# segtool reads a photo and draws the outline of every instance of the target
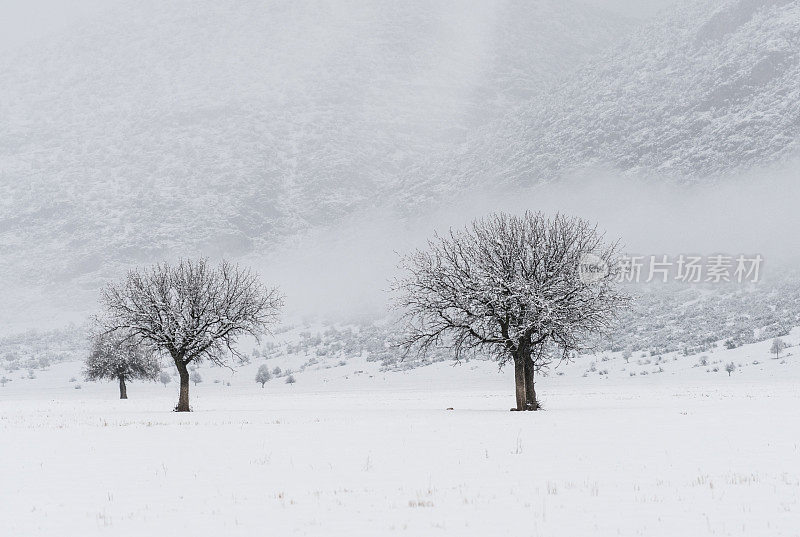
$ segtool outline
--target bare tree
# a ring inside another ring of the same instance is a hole
[[[159,382],[161,382],[164,386],[165,388],[172,380],[172,378],[170,374],[166,372],[161,372],[158,378]]]
[[[271,375],[269,371],[269,367],[265,364],[262,364],[259,368],[257,372],[256,379],[255,377],[256,382],[261,384],[262,388],[264,388],[265,383],[271,379]]]
[[[198,384],[203,382],[202,377],[198,371],[197,370],[193,370],[190,375],[190,379],[192,383],[196,386]]]
[[[230,355],[242,363],[247,358],[236,349],[237,338],[248,335],[258,339],[276,321],[284,299],[277,289],[265,287],[253,272],[224,261],[216,267],[211,267],[206,260],[181,260],[177,265],[159,264],[146,269],[130,271],[124,281],[116,285],[109,285],[104,291],[102,300],[106,313],[102,320],[108,332],[123,331],[135,340],[149,343],[174,360],[180,379],[180,394],[176,411],[189,411],[189,363],[201,363],[205,358],[218,365],[226,366]]]
[[[725,369],[729,376],[736,370],[736,366],[734,362],[729,362],[731,363],[726,364]]]
[[[770,352],[775,353],[777,360],[779,357],[781,352],[787,348],[788,346],[783,340],[779,338],[775,338],[772,343],[771,347]]]
[[[626,363],[627,364],[628,364],[630,359],[632,356],[632,351],[629,349],[625,349],[622,355]]]
[[[154,381],[161,370],[157,359],[150,350],[126,337],[121,333],[115,334],[102,334],[95,336],[90,354],[85,361],[83,375],[87,381],[108,380],[118,380],[121,399],[127,399],[127,388],[126,381],[137,379]]]
[[[445,236],[436,235],[425,249],[415,251],[405,257],[401,265],[408,275],[394,282],[395,304],[405,312],[406,331],[400,343],[406,351],[424,354],[437,347],[451,348],[456,360],[481,353],[504,365],[513,361],[515,368],[516,410],[535,410],[539,408],[534,386],[534,373],[557,361],[568,359],[572,354],[593,349],[597,337],[611,327],[617,309],[628,298],[616,289],[615,280],[619,270],[616,243],[607,244],[596,228],[583,220],[559,215],[549,219],[541,213],[527,212],[521,217],[500,213],[478,220],[461,230],[452,230]]]

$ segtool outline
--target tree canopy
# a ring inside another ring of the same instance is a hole
[[[102,297],[105,313],[100,319],[108,333],[121,332],[136,342],[145,342],[172,358],[178,370],[181,382],[180,400],[176,410],[188,411],[189,364],[201,362],[207,359],[218,365],[227,365],[229,355],[242,362],[247,359],[235,346],[241,336],[251,336],[257,339],[276,321],[284,299],[277,289],[264,286],[256,274],[249,270],[224,261],[214,268],[205,259],[191,260],[186,259],[172,265],[165,263],[143,269],[130,271],[124,281],[110,285],[105,289]]]
[[[467,227],[434,237],[425,248],[411,252],[401,263],[406,275],[395,282],[396,303],[404,312],[405,328],[401,344],[409,352],[426,353],[437,347],[451,348],[456,360],[468,355],[481,354],[493,357],[502,365],[510,361],[519,363],[528,379],[528,404],[538,407],[533,393],[533,372],[573,353],[592,349],[597,337],[612,326],[617,309],[627,301],[626,295],[619,291],[615,281],[619,271],[617,242],[606,243],[602,234],[585,220],[559,215],[549,218],[538,212],[526,212],[522,217],[500,213],[475,221]]]

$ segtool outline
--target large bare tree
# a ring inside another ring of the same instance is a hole
[[[101,298],[106,312],[100,319],[107,333],[123,332],[128,337],[155,347],[172,359],[178,371],[180,380],[180,394],[176,411],[189,411],[189,389],[190,377],[188,365],[207,359],[218,365],[227,365],[230,356],[242,362],[247,358],[236,349],[237,340],[245,334],[257,338],[268,331],[270,326],[277,321],[283,298],[277,289],[264,286],[252,271],[224,261],[216,267],[211,267],[205,259],[195,260],[182,260],[175,265],[159,264],[146,269],[130,271],[123,282],[107,286]]]
[[[583,220],[559,215],[549,218],[538,212],[526,212],[522,217],[500,213],[478,220],[461,230],[452,230],[445,236],[436,235],[424,249],[416,250],[405,257],[401,265],[407,274],[395,281],[396,303],[403,311],[406,324],[401,344],[409,352],[425,353],[436,347],[450,347],[456,360],[467,354],[490,356],[503,365],[513,361],[515,369],[516,410],[536,410],[540,408],[534,385],[534,374],[554,362],[566,359],[573,353],[592,349],[597,337],[611,326],[617,308],[628,300],[614,283],[618,272],[617,243],[607,243],[595,227]]]

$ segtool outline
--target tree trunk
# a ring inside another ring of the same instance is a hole
[[[525,397],[526,410],[539,410],[540,406],[537,400],[535,391],[534,378],[535,366],[530,351],[524,359],[525,388],[526,398]]]
[[[526,404],[525,370],[524,364],[524,360],[516,356],[514,360],[515,374],[516,396],[516,408],[512,410],[522,411],[525,410]]]
[[[120,399],[127,399],[127,390],[124,376],[119,376],[119,381]]]
[[[180,392],[178,405],[175,409],[176,412],[190,412],[189,401],[189,387],[190,379],[188,370],[186,364],[181,360],[176,360],[176,365],[179,373],[180,385]]]

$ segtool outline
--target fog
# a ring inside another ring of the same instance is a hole
[[[79,20],[88,19],[119,4],[122,0],[0,0],[0,52],[10,50],[26,43],[60,31]],[[605,8],[634,18],[645,18],[653,16],[660,10],[672,4],[675,0],[583,0],[584,4]]]
[[[30,153],[30,160],[12,161],[20,175],[36,168],[37,173],[20,177],[55,177],[56,187],[45,192],[58,192],[70,177],[78,178],[70,187],[77,202],[67,206],[37,207],[38,196],[31,196],[30,213],[48,215],[75,209],[72,219],[56,220],[51,229],[29,225],[23,231],[43,229],[13,243],[14,249],[28,248],[32,256],[49,249],[61,257],[75,257],[78,264],[83,258],[108,256],[108,272],[98,272],[87,281],[60,286],[55,278],[46,289],[13,289],[15,297],[7,297],[4,319],[6,323],[58,324],[62,320],[83,318],[97,300],[95,284],[115,270],[112,276],[122,276],[126,267],[109,252],[113,246],[92,243],[100,233],[87,233],[69,251],[59,233],[69,233],[85,222],[83,207],[101,208],[91,216],[105,230],[123,220],[130,227],[130,250],[146,249],[136,242],[151,231],[156,238],[177,248],[188,243],[197,230],[176,218],[180,226],[169,227],[166,216],[177,202],[174,192],[185,185],[214,194],[207,197],[214,205],[201,215],[227,211],[220,193],[229,186],[216,167],[222,155],[225,169],[241,167],[241,177],[253,178],[254,190],[241,197],[247,201],[262,197],[268,201],[262,206],[247,207],[261,217],[276,204],[266,187],[297,171],[297,162],[309,166],[308,184],[291,184],[285,190],[299,192],[298,198],[278,201],[305,207],[310,197],[322,204],[344,192],[362,193],[347,182],[359,180],[374,169],[371,155],[387,155],[381,146],[373,153],[365,150],[363,141],[404,128],[402,139],[416,141],[427,128],[449,138],[451,133],[440,125],[430,125],[432,113],[455,99],[443,98],[436,83],[426,90],[422,83],[428,76],[448,79],[441,84],[450,94],[472,91],[475,80],[485,72],[476,58],[491,48],[487,44],[494,4],[477,2],[447,18],[451,33],[440,40],[450,44],[439,56],[420,54],[427,69],[402,71],[404,81],[414,76],[409,94],[428,106],[393,108],[405,94],[394,87],[393,78],[383,85],[368,78],[352,83],[362,90],[365,85],[379,96],[364,97],[364,111],[355,96],[348,107],[349,88],[326,94],[328,83],[339,82],[335,68],[319,85],[326,88],[306,101],[297,100],[296,107],[302,113],[287,116],[286,128],[254,140],[249,139],[251,133],[247,121],[241,129],[228,131],[214,123],[185,154],[180,152],[186,139],[180,130],[152,145],[149,143],[165,133],[171,133],[172,123],[148,123],[138,139],[132,139],[114,115],[110,123],[94,122],[82,106],[107,89],[120,86],[120,98],[105,104],[116,112],[127,108],[138,110],[147,98],[183,88],[190,97],[203,77],[195,78],[186,74],[228,74],[224,55],[230,51],[221,46],[219,65],[208,63],[218,48],[195,53],[184,77],[165,77],[152,87],[125,84],[123,75],[112,68],[97,79],[107,84],[90,85],[65,107],[61,100],[44,101],[52,106],[43,115],[76,111],[75,125],[91,125],[90,134],[103,133],[97,148],[87,151],[76,140],[85,133],[67,122],[54,143],[62,145],[63,158],[51,158],[55,152],[44,142]],[[710,255],[715,253],[764,255],[766,267],[793,261],[799,243],[792,232],[800,223],[794,205],[798,198],[798,163],[735,177],[695,178],[693,184],[680,184],[656,175],[638,176],[621,175],[611,170],[588,170],[554,183],[521,191],[472,190],[446,200],[430,210],[398,209],[395,206],[359,211],[339,223],[308,230],[302,235],[285,237],[285,242],[263,252],[261,249],[241,259],[259,268],[267,281],[276,283],[286,292],[289,313],[338,317],[385,312],[389,281],[394,276],[400,255],[423,244],[437,230],[441,232],[493,211],[540,210],[551,214],[559,211],[596,222],[609,238],[621,238],[627,252],[645,255],[692,253]],[[54,34],[79,21],[90,19],[123,2],[115,0],[0,0],[0,51],[10,57],[9,51]],[[601,7],[640,20],[669,7],[675,0],[582,0],[583,4]],[[221,85],[220,95],[229,95],[233,86],[240,91],[251,81],[252,67],[261,63],[247,64],[232,74],[243,74],[242,80]],[[278,178],[265,178],[261,142],[285,159],[271,162]],[[206,101],[198,99],[197,116],[214,115],[206,111],[219,104],[218,94],[204,87]],[[329,154],[321,150],[345,128],[358,134]],[[309,59],[310,66],[327,57],[328,47],[320,45],[319,57],[310,49],[298,57]],[[355,160],[361,153],[367,155],[363,168],[349,162],[343,166],[325,167],[337,158]],[[231,155],[250,142],[254,152],[236,162]],[[166,51],[151,47],[146,38],[140,49],[156,59]],[[263,118],[289,109],[282,100],[277,108],[264,107]],[[371,73],[371,60],[353,67],[352,74]],[[341,125],[362,113],[369,121],[366,125]],[[317,111],[323,119],[300,124],[304,113]],[[529,82],[525,76],[509,86],[509,95]],[[56,130],[44,124],[42,140],[48,143]],[[214,165],[206,172],[197,164],[204,155]],[[297,57],[285,61],[290,74],[298,69]],[[226,234],[220,238],[214,233],[224,228],[201,229],[224,243]],[[440,112],[440,124],[450,126],[451,116]],[[166,67],[183,66],[182,54]],[[185,128],[195,130],[194,117],[187,118]],[[446,11],[459,2],[435,4]],[[108,38],[115,49],[128,50],[124,45]],[[448,68],[459,74],[459,79],[443,75]],[[323,121],[329,111],[334,110],[327,130]],[[299,209],[291,215],[301,221],[306,214]],[[26,145],[8,146],[23,155]],[[166,102],[180,110],[182,99]],[[108,152],[106,138],[118,141]],[[18,176],[7,174],[9,184],[18,182]],[[348,20],[347,7],[336,14]],[[97,191],[98,201],[83,194]],[[142,95],[126,92],[131,88],[142,90]],[[93,245],[78,255],[76,251],[87,244]],[[315,128],[322,132],[318,140],[312,136]],[[286,84],[287,95],[298,88]],[[452,117],[457,117],[465,110],[452,110]],[[99,155],[95,160],[74,155]],[[104,50],[105,41],[98,42],[97,50]],[[310,77],[314,89],[317,85],[316,75]],[[329,109],[328,96],[337,104]],[[255,85],[257,95],[263,81]],[[161,158],[167,165],[157,168]]]
[[[120,0],[71,0],[67,1],[51,0],[0,0],[0,53],[8,51],[62,30],[75,22],[92,17],[105,10],[112,8]]]
[[[501,194],[485,191],[475,191],[463,194],[422,215],[387,207],[352,216],[337,226],[316,229],[266,251],[255,252],[239,260],[258,269],[266,282],[279,286],[287,297],[287,318],[317,318],[336,321],[384,315],[388,309],[390,280],[397,275],[400,257],[412,249],[422,247],[434,233],[465,225],[472,220],[498,210],[517,214],[530,210],[579,216],[597,224],[609,239],[620,239],[624,252],[639,255],[668,255],[761,254],[764,258],[762,277],[769,279],[770,271],[798,263],[800,214],[795,205],[800,197],[800,164],[793,162],[778,169],[756,171],[735,177],[721,178],[691,185],[679,184],[663,178],[622,176],[607,170],[586,171],[557,183]],[[14,297],[3,324],[11,331],[29,326],[54,327],[69,321],[80,323],[86,316],[86,307],[96,303],[96,291],[47,298],[39,292]],[[58,309],[43,305],[58,300]]]
[[[559,182],[526,190],[498,194],[486,191],[467,193],[426,214],[400,214],[396,209],[384,208],[356,216],[339,226],[313,232],[291,245],[278,248],[267,256],[253,256],[252,262],[260,268],[266,279],[277,282],[286,293],[288,313],[334,318],[382,314],[386,310],[390,280],[397,275],[397,266],[402,254],[420,246],[437,231],[441,233],[494,211],[521,213],[528,209],[553,214],[558,212],[581,217],[597,224],[609,239],[620,239],[624,252],[634,255],[763,255],[762,276],[768,279],[770,268],[781,268],[798,261],[800,238],[792,231],[800,227],[800,213],[795,207],[800,195],[800,165],[794,161],[784,166],[731,177],[711,179],[692,185],[676,183],[665,178],[621,176],[607,170],[586,171]]]

